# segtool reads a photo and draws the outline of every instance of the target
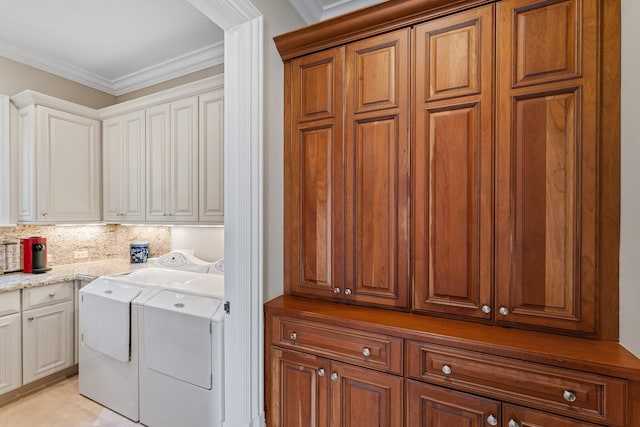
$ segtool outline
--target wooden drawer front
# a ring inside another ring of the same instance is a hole
[[[273,345],[294,349],[369,368],[402,375],[402,339],[379,334],[304,321],[285,318],[273,317]]]
[[[20,291],[14,291],[8,292],[0,293],[0,316],[12,314],[20,312]]]
[[[573,417],[614,426],[624,426],[626,417],[627,382],[613,378],[514,360],[507,358],[412,341],[407,343],[408,365],[408,375],[411,377],[492,397],[510,402],[532,405],[544,409]],[[576,397],[573,402],[565,400],[574,398],[567,394],[571,393]]]
[[[574,419],[558,416],[528,408],[507,404],[503,404],[503,419],[507,423],[513,420],[521,427],[549,426],[558,427],[599,427],[598,425],[584,422],[581,422]]]
[[[23,291],[23,310],[45,306],[72,300],[73,290],[72,282],[63,282],[55,284],[40,287],[26,288]]]

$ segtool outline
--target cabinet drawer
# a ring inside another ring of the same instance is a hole
[[[8,292],[0,293],[0,316],[2,316],[20,312],[20,291],[14,291]]]
[[[302,351],[369,368],[402,375],[402,339],[381,334],[371,333],[363,331],[288,318],[272,317],[273,344],[283,347]]]
[[[26,310],[72,300],[73,290],[72,282],[63,282],[60,283],[44,286],[23,289],[23,310]]]
[[[614,426],[625,426],[626,416],[627,382],[619,379],[506,358],[413,341],[407,341],[408,373],[410,377],[500,399],[509,402],[525,404],[573,417]]]

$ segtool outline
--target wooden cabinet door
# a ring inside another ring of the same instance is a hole
[[[598,427],[597,425],[580,421],[574,419],[551,414],[544,412],[532,409],[509,404],[503,404],[503,426],[508,427],[594,427]]]
[[[411,380],[407,380],[407,427],[481,427],[491,425],[498,425],[500,414],[500,403],[496,401]],[[507,424],[499,424],[505,426]]]
[[[103,219],[107,221],[145,221],[145,215],[145,116],[144,111],[138,111],[103,121]]]
[[[49,222],[96,221],[101,220],[101,163],[100,122],[96,120],[42,106],[37,106],[37,172],[35,176],[37,183],[37,199],[38,211],[35,220]]]
[[[22,316],[23,344],[23,383],[26,384],[73,365],[73,336],[74,332],[73,323],[73,302],[67,302],[24,311]]]
[[[498,47],[496,181],[496,304],[499,311],[495,314],[497,322],[524,324],[591,334],[596,332],[597,223],[598,177],[597,57],[598,47],[597,2],[577,0],[544,1],[540,0],[507,0],[497,4]]]
[[[425,23],[414,28],[415,44],[415,133],[413,149],[412,182],[414,194],[412,211],[414,310],[477,317],[490,319],[492,303],[492,259],[493,225],[492,208],[493,82],[493,33],[494,7],[489,5]]]
[[[338,48],[299,58],[285,64],[285,118],[284,187],[285,208],[284,213],[284,273],[285,290],[289,293],[332,298],[341,296],[343,279],[344,232],[342,218],[343,206],[343,137],[342,133],[343,109],[342,105],[344,48]]]
[[[350,44],[346,46],[346,111],[345,140],[345,195],[344,199],[345,219],[345,299],[354,301],[401,308],[408,308],[409,268],[409,180],[410,160],[408,127],[409,123],[409,77],[410,73],[409,28],[397,31]]]
[[[329,361],[326,359],[294,351],[284,350],[272,347],[271,352],[271,404],[268,410],[271,427],[329,427],[329,384]]]
[[[403,381],[401,377],[337,362],[331,362],[331,425],[343,427],[368,427],[372,426],[387,427],[403,427]]]

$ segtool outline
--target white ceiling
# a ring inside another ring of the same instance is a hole
[[[0,55],[69,79],[114,95],[119,95],[222,63],[224,59],[223,31],[201,13],[187,0],[0,0]],[[288,0],[307,24],[313,23],[382,1],[378,0]]]

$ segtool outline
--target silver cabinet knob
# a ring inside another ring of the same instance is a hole
[[[482,312],[486,314],[489,314],[491,311],[491,307],[487,305],[483,305],[481,308]]]
[[[496,417],[492,415],[489,415],[486,420],[488,424],[492,426],[496,426],[498,423],[498,421]]]
[[[47,212],[43,212],[41,215],[43,216],[41,217],[47,217],[48,215],[48,213]]]
[[[336,288],[333,289],[333,293],[335,294],[339,294],[341,293],[341,289],[336,287]]]
[[[519,423],[512,419],[510,419],[508,423],[508,427],[520,427]]]
[[[504,316],[508,315],[509,314],[509,310],[505,307],[500,307],[499,309],[499,313]]]
[[[347,288],[344,293],[348,296],[352,294],[352,293],[351,289]]]
[[[321,368],[322,369],[318,369],[317,374],[318,372],[318,376],[322,377],[325,376],[325,370]]]
[[[362,352],[363,356],[368,357],[371,355],[371,352],[369,348],[365,347],[366,348],[363,348]]]
[[[34,317],[28,317],[27,320],[29,321],[33,321],[34,319]]]
[[[290,335],[290,339],[292,340],[296,340],[297,338],[297,333],[295,332],[291,332]]]
[[[573,393],[569,391],[565,390],[563,394],[563,396],[564,400],[571,403],[576,401],[576,395]]]
[[[446,375],[450,375],[452,372],[452,370],[450,366],[446,365],[445,364],[442,368],[442,372]]]
[[[338,374],[334,372],[335,373],[332,373],[330,377],[332,381],[333,380],[334,381],[338,379]]]
[[[55,293],[54,292],[50,292],[48,296],[52,298],[55,297]]]

